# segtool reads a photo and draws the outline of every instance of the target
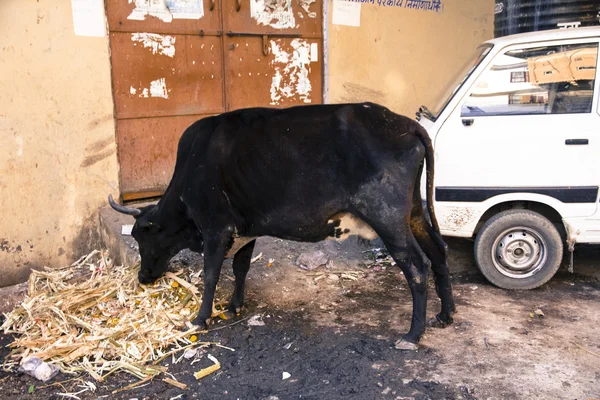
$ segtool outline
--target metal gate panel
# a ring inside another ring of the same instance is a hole
[[[111,33],[111,47],[113,71],[113,91],[117,119],[214,113],[223,111],[223,94],[221,38],[212,36],[168,35],[141,33]]]
[[[172,176],[178,140],[187,127],[198,119],[228,110],[257,106],[281,107],[322,102],[323,96],[322,2],[313,0],[105,0],[110,33],[113,91],[117,122],[117,137],[121,191],[124,201],[161,196]]]
[[[283,107],[302,104],[321,103],[323,98],[321,43],[321,39],[287,38],[270,37],[266,39],[254,36],[225,37],[226,93],[227,109],[232,110],[247,107],[264,106]]]
[[[108,25],[111,32],[146,32],[180,34],[216,34],[221,28],[220,7],[222,2],[215,0],[202,0],[202,5],[199,10],[197,1],[188,1],[186,9],[178,11],[176,4],[186,5],[187,2],[166,0],[106,0]]]
[[[120,161],[121,191],[125,200],[132,200],[138,198],[154,197],[162,194],[170,181],[174,168],[177,150],[178,141],[185,130],[194,122],[209,115],[188,115],[183,116],[121,120],[117,122],[117,134],[118,156]]]
[[[244,32],[249,33],[299,35],[310,37],[322,37],[322,1],[306,0],[223,0],[223,15],[225,32]]]

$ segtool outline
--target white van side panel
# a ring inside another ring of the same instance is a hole
[[[563,221],[569,231],[570,237],[577,243],[600,243],[600,215],[597,215],[589,217],[571,218],[565,218]]]
[[[583,218],[573,217],[580,215],[590,205],[586,204],[565,204],[552,197],[533,193],[518,193],[513,193],[496,196],[482,202],[434,202],[435,211],[442,235],[462,237],[473,237],[478,223],[485,212],[498,204],[523,201],[539,203],[546,205],[554,209],[562,216],[564,220],[568,220],[574,230],[583,230],[582,224],[590,224],[590,229],[592,229],[595,223],[596,230],[600,225],[600,216]],[[600,228],[597,233],[599,243],[600,241]]]

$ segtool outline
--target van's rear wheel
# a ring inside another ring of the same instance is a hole
[[[541,286],[553,277],[559,268],[562,260],[563,250],[563,245],[561,237],[555,226],[546,218],[538,213],[527,210],[509,210],[498,214],[487,221],[477,235],[475,243],[475,260],[482,273],[492,284],[505,289],[531,289]]]

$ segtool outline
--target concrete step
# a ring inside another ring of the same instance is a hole
[[[137,243],[131,235],[122,235],[122,227],[125,225],[130,225],[134,224],[135,220],[132,216],[125,215],[117,212],[108,206],[99,210],[99,233],[101,242],[104,248],[108,250],[117,265],[133,266],[138,262],[139,258],[138,247]]]

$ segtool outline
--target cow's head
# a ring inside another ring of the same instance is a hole
[[[137,208],[133,208],[122,206],[116,203],[110,194],[109,203],[114,210],[124,214],[134,216],[135,222],[131,234],[138,244],[141,258],[141,266],[138,277],[140,283],[145,284],[153,283],[157,279],[161,277],[167,269],[170,259],[183,249],[188,248],[200,252],[202,248],[202,236],[193,223],[186,218],[159,218],[157,205],[153,205]]]

